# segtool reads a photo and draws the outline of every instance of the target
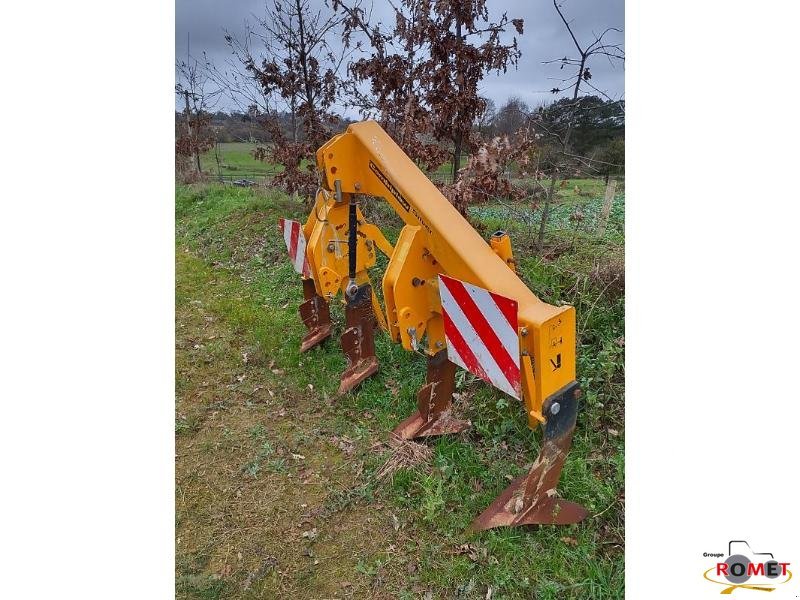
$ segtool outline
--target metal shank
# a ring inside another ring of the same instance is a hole
[[[369,283],[358,287],[352,299],[348,301],[345,308],[346,328],[341,338],[341,346],[349,365],[342,375],[338,393],[343,394],[351,390],[378,370],[378,361],[375,354],[374,335],[375,319],[372,308],[372,291]]]
[[[321,343],[331,335],[331,325],[329,305],[322,296],[316,293],[315,286],[313,279],[303,279],[303,292],[305,301],[299,306],[299,312],[302,320],[308,331],[301,343],[300,351],[305,352]]]
[[[581,505],[559,498],[556,490],[565,459],[569,451],[576,422],[578,398],[581,392],[576,382],[546,400],[545,407],[547,422],[544,427],[543,444],[540,454],[527,475],[523,475],[512,482],[502,493],[470,526],[471,530],[476,531],[505,526],[556,524],[560,525],[576,523],[584,519],[589,512]]]
[[[418,410],[402,422],[394,429],[393,434],[402,439],[408,439],[452,433],[457,433],[470,427],[471,422],[454,418],[451,413],[452,405],[452,396],[455,385],[455,375],[456,365],[448,360],[446,350],[442,350],[428,358],[426,383],[419,391],[417,395]]]

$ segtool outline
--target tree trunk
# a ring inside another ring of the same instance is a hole
[[[543,209],[537,240],[537,247],[540,251],[543,247],[545,230],[549,215],[550,208],[554,194],[555,186],[557,178],[557,164],[553,169],[550,184]]]
[[[455,132],[459,132],[454,135],[454,146],[452,170],[452,183],[455,184],[458,178],[458,173],[460,166],[463,142],[463,135],[460,130],[461,122],[452,124]],[[456,17],[456,37],[459,42],[459,44],[463,42],[462,35],[462,25],[460,19]],[[455,60],[458,61],[458,51],[455,55]],[[461,94],[461,87],[459,84],[459,97]]]
[[[452,182],[455,184],[458,178],[458,172],[460,168],[463,141],[461,135],[457,135],[454,141],[454,147],[452,169]]]
[[[185,107],[187,130],[187,134],[189,138],[194,150],[194,155],[196,163],[196,169],[198,173],[201,173],[201,169],[200,160],[199,154],[196,149],[196,143],[192,139],[192,132],[190,118],[191,120],[191,113],[189,101],[189,90],[184,90]]]
[[[293,90],[290,97],[290,109],[292,133],[292,140],[295,144],[298,140],[297,118],[296,114],[297,110],[297,98],[296,94]],[[288,49],[289,59],[292,64],[293,62],[292,46],[288,45]]]
[[[611,208],[612,208],[613,202],[615,196],[616,180],[610,180],[606,188],[604,202],[600,216],[597,234],[600,238],[604,236]]]
[[[573,104],[568,121],[563,143],[562,159],[566,159],[566,155],[569,150],[569,142],[573,127],[575,108],[575,103],[578,97],[580,84],[583,76],[587,56],[584,52],[581,58],[581,62],[579,67],[577,80],[573,92]],[[537,247],[541,250],[544,239],[544,234],[549,214],[550,207],[554,193],[555,184],[559,167],[564,160],[557,160],[553,168],[553,172],[551,178],[551,183],[543,210],[537,242]]]
[[[221,163],[219,155],[219,141],[218,138],[215,142],[215,158],[217,166],[218,172],[218,178],[221,184],[223,182],[223,178],[221,172]]]
[[[290,102],[290,108],[292,135],[292,140],[295,144],[298,140],[298,130],[297,126],[296,105],[296,100],[294,95],[293,95]]]
[[[303,16],[303,6],[300,0],[295,1],[298,17],[298,29],[300,44],[298,55],[303,74],[303,80],[305,91],[309,117],[312,121],[312,127],[316,127],[316,122],[317,115],[315,107],[312,83],[309,75],[308,66],[308,52],[306,44],[306,39]],[[307,130],[312,129],[307,127]]]
[[[410,144],[414,135],[414,128],[412,124],[412,110],[414,97],[413,90],[414,79],[413,75],[414,67],[415,50],[413,44],[408,43],[406,58],[408,67],[406,74],[406,81],[405,88],[406,100],[403,118],[403,122],[400,125],[400,132],[401,146],[405,150]],[[410,17],[412,30],[416,24],[416,7],[412,6]],[[384,108],[384,119],[386,119],[388,114]],[[381,49],[380,55],[383,59],[383,52]]]

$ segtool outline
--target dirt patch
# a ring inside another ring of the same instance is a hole
[[[341,597],[387,597],[402,584],[402,576],[410,559],[396,550],[406,546],[408,532],[379,504],[363,505],[335,500],[365,485],[355,450],[346,455],[339,440],[325,430],[329,408],[311,393],[284,386],[279,369],[269,368],[269,357],[260,356],[228,328],[222,318],[209,309],[211,289],[195,278],[194,284],[180,289],[176,312],[176,579],[179,598],[260,597],[336,598]]]

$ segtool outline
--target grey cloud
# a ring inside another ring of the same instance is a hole
[[[547,91],[562,84],[558,81],[565,72],[560,70],[558,65],[543,65],[542,61],[575,55],[574,45],[549,0],[488,0],[490,18],[495,19],[504,11],[512,18],[524,18],[524,35],[518,37],[522,57],[517,68],[497,75],[489,73],[481,84],[481,93],[490,98],[499,106],[511,96],[518,96],[532,106],[551,101],[555,97]],[[241,33],[245,22],[264,12],[264,0],[176,0],[175,43],[176,56],[179,60],[187,55],[187,33],[190,37],[192,56],[201,57],[204,50],[209,59],[220,65],[231,57],[224,40],[224,30]],[[579,40],[589,40],[610,26],[624,29],[624,0],[563,0],[561,4]],[[618,62],[611,64],[605,57],[596,56],[590,65],[593,84],[613,98],[622,98],[624,93],[624,66]],[[373,16],[386,23],[391,21],[391,9],[387,3],[375,0]],[[623,34],[612,32],[605,38],[611,42],[624,42]],[[221,101],[217,108],[231,108],[232,104]],[[311,0],[322,6],[324,0]]]

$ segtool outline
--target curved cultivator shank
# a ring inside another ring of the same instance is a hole
[[[428,358],[426,383],[419,391],[417,395],[418,410],[402,422],[393,430],[393,434],[404,440],[445,434],[458,433],[470,427],[470,422],[456,418],[452,413],[452,395],[454,390],[456,365],[448,360],[446,351],[442,350]]]
[[[580,391],[575,383],[567,390],[549,402],[546,410],[551,415],[544,427],[543,445],[539,456],[528,473],[515,479],[491,505],[471,524],[470,529],[475,531],[504,526],[557,524],[561,525],[576,523],[584,519],[588,513],[582,505],[559,498],[556,491],[563,465],[570,448],[576,422],[577,402]],[[559,409],[553,414],[556,405]]]
[[[342,375],[338,394],[345,394],[357,386],[366,379],[378,371],[378,361],[375,354],[374,333],[374,325],[375,319],[372,308],[371,299],[372,294],[371,286],[367,284],[359,287],[355,291],[352,299],[347,302],[345,310],[346,328],[341,337],[341,346],[348,362],[348,366]]]
[[[331,335],[331,327],[330,312],[328,302],[316,292],[313,279],[303,279],[304,302],[299,307],[300,318],[308,330],[307,335],[302,339],[300,352],[305,352],[318,345]]]
[[[437,189],[375,122],[356,123],[321,147],[316,156],[321,185],[306,224],[281,218],[279,225],[293,267],[302,278],[304,301],[298,311],[307,330],[300,349],[306,353],[332,335],[329,303],[341,293],[344,302],[345,326],[340,342],[348,364],[340,379],[339,394],[348,393],[379,370],[374,341],[375,326],[385,330],[393,342],[427,357],[427,378],[417,395],[417,410],[394,429],[393,436],[403,440],[462,432],[471,425],[454,414],[452,401],[457,367],[465,369],[524,404],[530,426],[545,428],[541,452],[528,474],[517,479],[470,525],[473,531],[505,526],[577,523],[588,515],[583,506],[560,498],[556,490],[575,428],[579,391],[575,378],[575,310],[570,306],[553,307],[539,300],[516,275],[510,240],[505,232],[496,232],[488,245]],[[406,223],[393,247],[375,225],[368,223],[360,209],[362,195],[383,198]],[[370,273],[379,251],[390,259],[382,282],[383,307],[372,289]]]

